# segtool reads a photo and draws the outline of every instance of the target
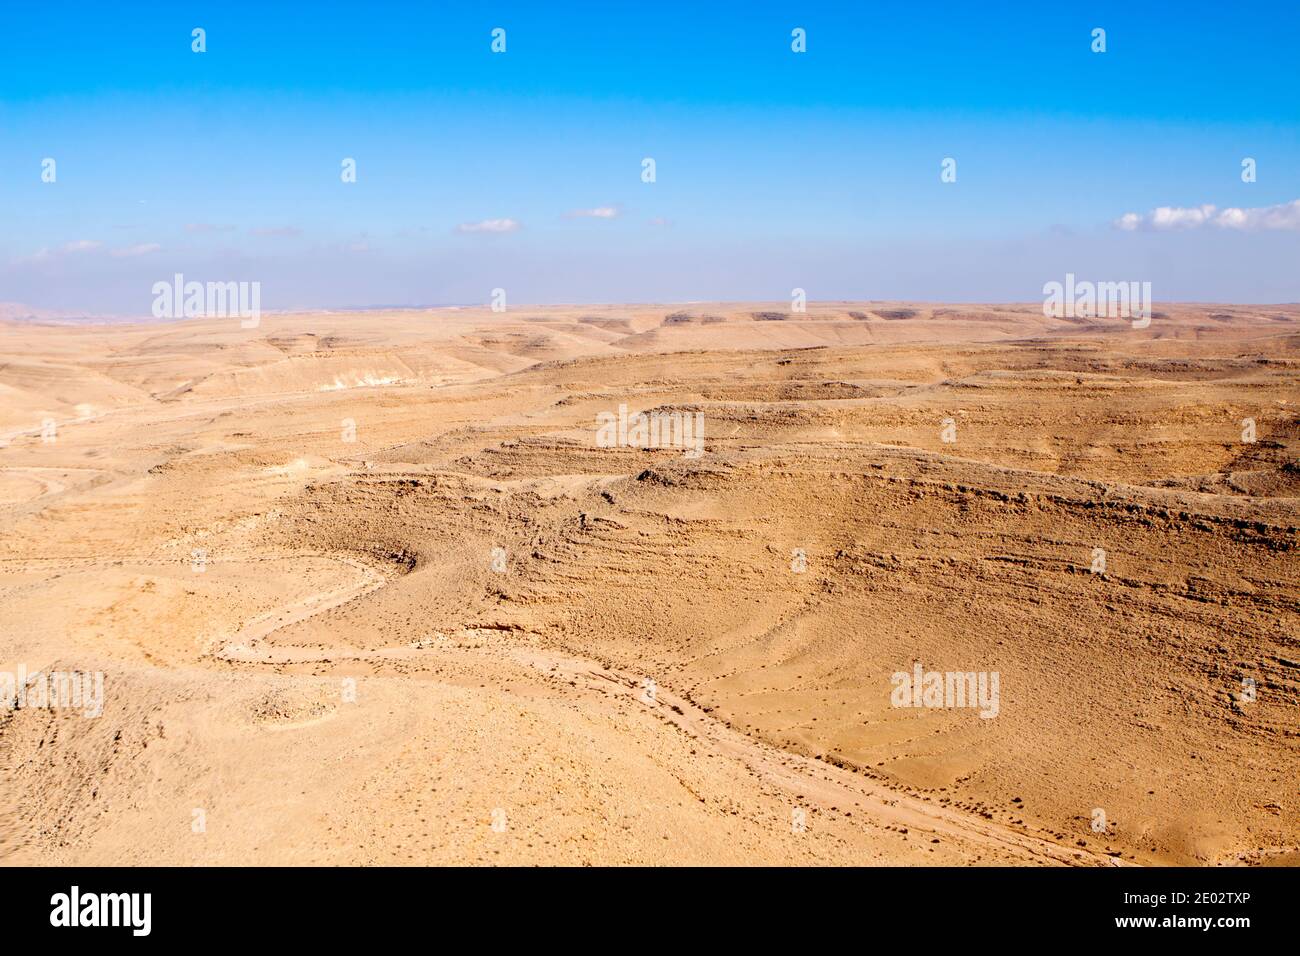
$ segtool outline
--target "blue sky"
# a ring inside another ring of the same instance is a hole
[[[260,280],[264,308],[484,302],[500,286],[514,303],[783,299],[798,285],[813,299],[1039,300],[1043,283],[1072,271],[1084,278],[1151,280],[1157,299],[1275,302],[1300,300],[1300,174],[1300,4],[1189,3],[513,4],[379,3],[356,4],[187,3],[7,5],[0,17],[0,298],[47,308],[147,313],[152,283],[183,271],[189,280]],[[356,158],[357,183],[340,182],[342,158]],[[792,28],[807,29],[807,53],[790,51]],[[492,28],[506,29],[507,53],[490,52]],[[191,52],[192,28],[207,30],[207,53]],[[957,160],[957,182],[940,182],[940,162]],[[641,159],[656,159],[657,182],[641,182]],[[41,182],[43,158],[57,160],[57,182]],[[1257,181],[1241,182],[1242,158],[1256,159]],[[1093,28],[1106,29],[1106,53],[1091,52]],[[476,231],[476,224],[505,220],[509,231]],[[1159,207],[1202,212],[1152,216]]]

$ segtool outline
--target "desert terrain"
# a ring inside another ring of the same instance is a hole
[[[482,308],[269,314],[249,330],[237,318],[98,325],[0,321],[0,673],[103,673],[102,714],[33,705],[0,709],[0,863],[39,864],[366,864],[1295,865],[1300,863],[1300,307],[1162,304],[1146,330],[1117,319],[1045,319],[1041,306],[818,302],[793,315],[787,303]],[[997,715],[966,707],[895,707],[891,674],[924,669],[998,674]],[[703,416],[701,452],[598,442],[597,420],[619,410]]]

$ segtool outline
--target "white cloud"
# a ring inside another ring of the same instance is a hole
[[[1149,216],[1149,222],[1152,228],[1161,231],[1196,228],[1208,222],[1214,214],[1216,207],[1210,203],[1201,206],[1188,208],[1178,207],[1157,207]]]
[[[609,219],[619,218],[621,211],[617,206],[603,206],[589,209],[583,209],[573,210],[565,214],[567,218],[586,218]]]
[[[109,252],[110,256],[116,258],[131,258],[150,254],[159,251],[162,247],[157,243],[144,243],[136,245],[114,249]]]
[[[489,219],[474,223],[462,223],[456,227],[456,232],[464,234],[482,233],[497,234],[512,233],[518,231],[521,227],[519,222],[510,218],[502,218],[498,219]]]
[[[1207,225],[1246,231],[1267,230],[1300,230],[1300,199],[1287,203],[1264,207],[1244,208],[1231,207],[1220,210],[1212,203],[1194,207],[1158,207],[1144,216],[1134,212],[1127,212],[1113,222],[1115,228],[1125,231],[1149,230],[1164,231],[1195,229]]]
[[[1224,227],[1251,230],[1261,229],[1270,230],[1300,230],[1300,199],[1272,206],[1242,209],[1233,207],[1224,209],[1216,220],[1216,224]]]
[[[52,248],[48,247],[43,247],[29,257],[22,257],[13,261],[17,263],[37,263],[48,262],[68,256],[82,253],[93,252],[102,246],[101,242],[93,240],[73,240]]]

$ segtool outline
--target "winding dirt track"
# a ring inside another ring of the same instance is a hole
[[[1123,866],[1135,865],[1088,849],[1065,847],[977,816],[894,791],[863,776],[805,756],[784,752],[733,730],[695,704],[660,686],[648,696],[636,677],[594,662],[536,647],[511,646],[508,657],[552,679],[636,699],[666,725],[684,733],[715,756],[740,763],[768,785],[786,793],[791,801],[815,805],[827,811],[855,805],[877,825],[897,827],[936,837],[947,837],[1007,853],[1028,865]],[[347,586],[314,593],[254,618],[213,655],[231,663],[274,665],[397,659],[418,656],[419,650],[408,646],[369,651],[340,647],[321,649],[284,645],[268,648],[261,646],[274,633],[380,590],[390,579],[351,557],[310,554],[303,557],[327,557],[356,569],[359,578]]]
[[[283,652],[271,651],[257,652],[257,647],[271,634],[278,630],[307,620],[319,614],[334,609],[379,589],[387,583],[386,576],[349,557],[312,554],[300,557],[325,557],[353,568],[360,575],[357,581],[343,587],[315,593],[258,616],[247,623],[232,640],[217,650],[215,656],[223,660],[251,663],[280,663],[294,658],[282,656]]]

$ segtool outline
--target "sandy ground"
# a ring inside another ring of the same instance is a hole
[[[103,673],[103,713],[90,718],[66,702],[0,710],[0,861],[9,864],[553,863],[576,864],[1300,864],[1300,422],[1300,307],[1164,306],[1144,331],[1118,320],[1047,320],[1038,306],[812,303],[805,315],[760,303],[269,315],[253,330],[232,319],[108,326],[0,325],[0,673]],[[596,421],[620,408],[704,416],[702,451],[601,445]],[[997,716],[966,706],[895,707],[893,674],[922,669],[998,676]]]

